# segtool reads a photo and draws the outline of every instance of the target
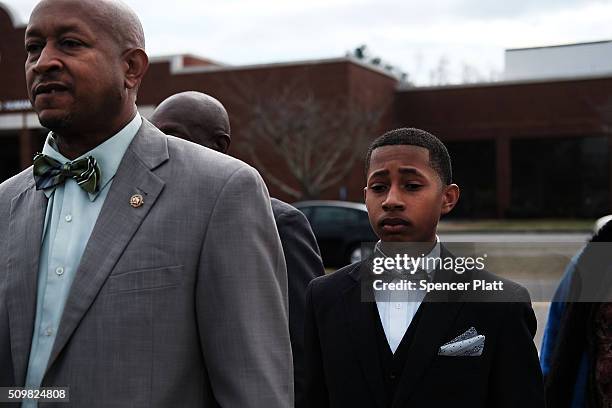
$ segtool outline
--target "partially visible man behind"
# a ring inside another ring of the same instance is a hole
[[[259,174],[243,162],[164,134],[138,115],[135,104],[137,91],[148,66],[142,27],[135,13],[120,2],[109,0],[44,0],[35,7],[26,30],[26,74],[29,96],[42,125],[50,129],[42,154],[35,156],[34,165],[0,186],[0,386],[70,387],[70,403],[45,403],[44,407],[293,407],[292,370],[288,325],[286,270],[282,250],[270,208],[268,192]],[[36,401],[27,401],[22,406],[36,406]]]
[[[209,148],[227,155],[231,142],[231,130],[229,116],[224,106],[216,99],[204,93],[193,91],[187,91],[172,95],[160,103],[150,117],[150,121],[160,130],[166,134],[178,137]]]
[[[303,348],[305,301],[306,288],[311,280],[324,274],[324,269],[316,240],[306,217],[294,207],[273,197],[271,201],[272,209],[280,237],[287,266],[289,292],[289,325],[294,367],[294,379],[296,404],[302,401],[303,381],[304,377]],[[151,117],[151,122],[166,134],[173,135],[227,154],[231,142],[229,117],[223,105],[213,97],[199,92],[189,91],[170,96],[159,105]]]

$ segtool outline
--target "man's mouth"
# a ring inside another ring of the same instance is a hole
[[[53,94],[61,92],[64,92],[68,90],[68,86],[61,83],[55,82],[50,82],[46,83],[42,83],[36,86],[33,93],[35,97],[42,95],[46,95]]]

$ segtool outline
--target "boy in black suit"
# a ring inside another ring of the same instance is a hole
[[[488,407],[544,407],[542,378],[533,339],[536,329],[536,319],[526,290],[517,284],[497,277],[480,268],[448,270],[441,262],[458,260],[439,242],[436,233],[439,218],[453,209],[459,197],[459,187],[452,183],[450,158],[445,146],[435,136],[418,129],[398,129],[387,133],[372,142],[366,158],[367,185],[364,192],[371,225],[380,239],[372,257],[343,268],[332,274],[313,280],[308,287],[305,330],[306,406],[313,408]],[[413,281],[412,289],[403,291],[411,297],[397,300],[395,290],[381,290],[383,283],[395,283]],[[401,275],[400,254],[417,258],[423,252],[422,263],[406,275]],[[450,290],[426,293],[419,284],[441,284]],[[490,290],[477,290],[473,288],[476,281],[487,283]],[[375,270],[382,265],[389,269],[386,280]],[[394,243],[410,243],[411,247],[401,250]]]

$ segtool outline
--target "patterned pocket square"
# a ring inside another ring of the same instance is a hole
[[[441,346],[437,355],[444,356],[481,356],[484,349],[485,341],[485,335],[479,335],[473,326],[464,333]]]

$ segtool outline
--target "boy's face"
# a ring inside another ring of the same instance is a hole
[[[423,147],[407,145],[390,145],[377,148],[372,152],[367,178],[367,186],[364,190],[366,204],[370,222],[375,232],[383,242],[435,242],[436,229],[440,216],[449,212],[457,202],[459,195],[459,188],[455,185],[444,186],[438,174],[429,164],[429,151]]]

